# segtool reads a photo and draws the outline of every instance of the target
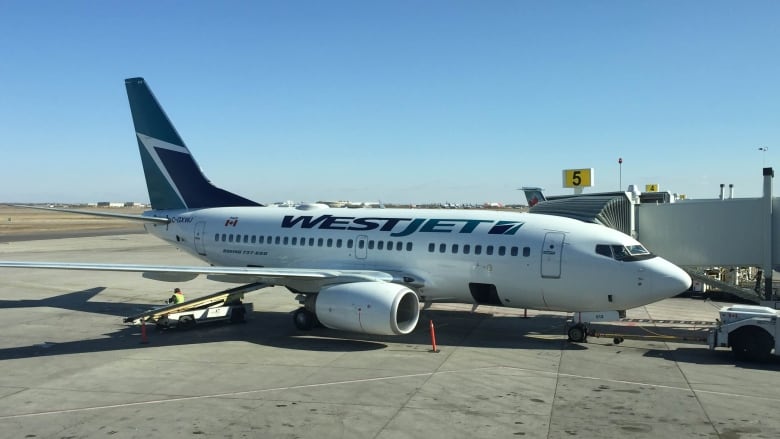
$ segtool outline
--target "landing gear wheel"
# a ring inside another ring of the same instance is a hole
[[[304,308],[300,308],[293,312],[293,320],[295,327],[299,330],[305,331],[309,331],[317,325],[318,321],[315,314],[308,310]]]
[[[578,323],[568,329],[568,340],[572,342],[583,343],[587,341],[587,328],[583,323]]]

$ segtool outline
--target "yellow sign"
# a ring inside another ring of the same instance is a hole
[[[657,184],[646,184],[645,188],[645,192],[658,192],[659,190],[659,185]]]
[[[590,187],[593,186],[593,174],[594,176],[593,168],[588,168],[584,169],[575,169],[563,170],[563,187],[570,188]]]

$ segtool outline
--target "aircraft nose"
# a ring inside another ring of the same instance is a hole
[[[668,297],[676,295],[685,291],[690,288],[692,281],[690,276],[686,272],[675,265],[663,259],[664,263],[659,271],[659,276],[655,279],[654,284],[658,291]]]

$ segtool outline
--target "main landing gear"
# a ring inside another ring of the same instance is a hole
[[[578,323],[573,326],[568,328],[567,333],[568,337],[568,341],[573,342],[582,343],[587,342],[587,338],[589,334],[588,329],[585,323]]]
[[[301,307],[293,312],[292,316],[294,325],[298,330],[307,331],[311,330],[315,327],[322,326],[316,316],[316,314],[303,307]]]

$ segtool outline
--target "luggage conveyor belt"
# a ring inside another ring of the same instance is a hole
[[[244,294],[270,285],[263,283],[251,283],[211,294],[176,304],[172,304],[157,308],[152,309],[135,315],[129,316],[124,319],[125,323],[153,322],[168,314],[183,312],[188,310],[206,308],[223,304],[230,304],[242,299]]]

